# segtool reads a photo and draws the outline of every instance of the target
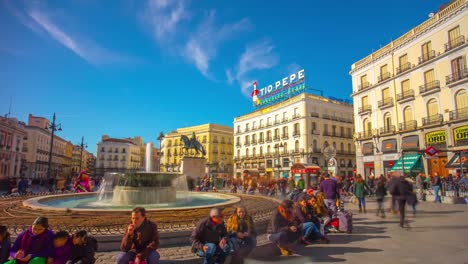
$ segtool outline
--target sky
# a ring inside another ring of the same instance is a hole
[[[26,123],[29,113],[51,119],[54,111],[63,130],[57,135],[78,145],[83,135],[90,151],[94,153],[102,135],[120,138],[142,136],[144,141],[159,144],[157,140],[160,131],[167,133],[178,128],[208,123],[232,126],[234,118],[253,111],[251,94],[253,81],[257,81],[259,88],[275,82],[303,68],[309,92],[319,94],[321,90],[325,96],[351,100],[352,85],[349,73],[352,64],[387,44],[427,19],[429,13],[434,12],[449,0],[337,1],[294,0],[289,1],[253,0],[219,1],[191,0],[70,0],[66,1],[12,0],[0,0],[0,115],[8,114]]]

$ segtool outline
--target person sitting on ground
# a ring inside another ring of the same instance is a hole
[[[11,244],[10,239],[10,235],[6,226],[2,225],[0,225],[0,263],[4,263],[4,262],[8,261],[9,256],[10,252]]]
[[[145,259],[148,264],[158,264],[160,256],[157,250],[159,246],[159,234],[157,224],[147,219],[145,207],[137,207],[132,210],[131,221],[124,235],[120,246],[121,252],[117,257],[117,264],[126,264],[134,262],[135,264],[142,263]]]
[[[69,258],[69,257],[71,253],[72,244],[73,246],[72,239],[67,231],[59,231],[54,235],[53,240],[54,248],[52,257],[48,259],[48,264],[65,264]]]
[[[72,245],[70,255],[66,263],[67,264],[93,264],[95,261],[95,253],[98,248],[97,240],[93,237],[88,235],[88,233],[84,230],[80,230],[73,235],[72,241]]]
[[[31,227],[18,235],[10,251],[10,255],[13,259],[4,263],[9,264],[18,264],[22,263],[39,264],[45,264],[48,257],[51,257],[53,253],[53,243],[52,241],[54,234],[49,228],[48,219],[45,217],[37,217],[34,221]]]
[[[270,235],[269,240],[274,243],[279,249],[282,256],[287,256],[292,253],[291,244],[298,240],[301,235],[299,228],[294,224],[293,211],[293,202],[290,200],[283,200],[281,204],[277,206],[277,210],[274,211],[272,219],[268,227],[267,233]]]
[[[229,254],[231,249],[228,242],[228,235],[226,227],[224,223],[224,215],[222,209],[218,208],[212,208],[210,211],[209,216],[199,221],[196,227],[193,231],[191,235],[192,250],[196,252],[199,257],[204,257],[204,263],[211,263],[215,262],[220,264],[224,263],[225,259]]]
[[[311,208],[307,206],[307,201],[308,199],[306,195],[302,195],[298,200],[294,209],[294,221],[295,225],[301,229],[302,234],[301,241],[303,244],[310,245],[313,238],[318,239],[326,243],[329,243],[329,240],[325,236],[321,234],[319,229],[313,221],[313,216],[311,210]]]
[[[234,251],[232,257],[232,263],[244,263],[243,259],[248,256],[251,252],[256,246],[257,241],[256,240],[257,235],[252,217],[248,214],[246,208],[242,206],[238,206],[234,214],[228,219],[227,224],[227,232],[228,232],[231,244],[231,247]]]

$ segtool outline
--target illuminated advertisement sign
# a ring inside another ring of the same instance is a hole
[[[445,143],[446,141],[446,135],[445,131],[441,130],[440,131],[436,131],[428,133],[426,133],[426,143],[428,144],[432,144]]]
[[[257,85],[257,81],[253,83],[254,89],[252,93],[252,97],[253,103],[255,107],[262,107],[273,104],[291,97],[306,91],[304,69],[297,72],[290,75],[274,83],[259,89],[258,89]]]

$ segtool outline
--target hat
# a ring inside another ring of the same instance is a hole
[[[33,225],[40,225],[44,227],[44,228],[48,228],[49,226],[48,222],[48,218],[40,216],[41,217],[38,217],[34,220]]]
[[[309,195],[313,195],[314,190],[312,188],[308,188],[310,189],[307,189],[307,194]]]

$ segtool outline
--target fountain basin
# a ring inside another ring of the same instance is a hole
[[[23,201],[23,205],[29,208],[50,211],[75,212],[98,212],[102,211],[109,212],[129,212],[135,207],[140,206],[144,207],[148,211],[168,211],[170,210],[181,211],[189,209],[199,209],[217,207],[227,207],[239,203],[241,199],[236,196],[219,193],[184,192],[175,192],[177,195],[177,201],[170,203],[133,204],[124,205],[120,204],[112,204],[113,197],[107,197],[108,200],[100,202],[95,201],[97,193],[78,193],[58,195],[53,195],[33,198]],[[113,196],[110,192],[109,196]]]

